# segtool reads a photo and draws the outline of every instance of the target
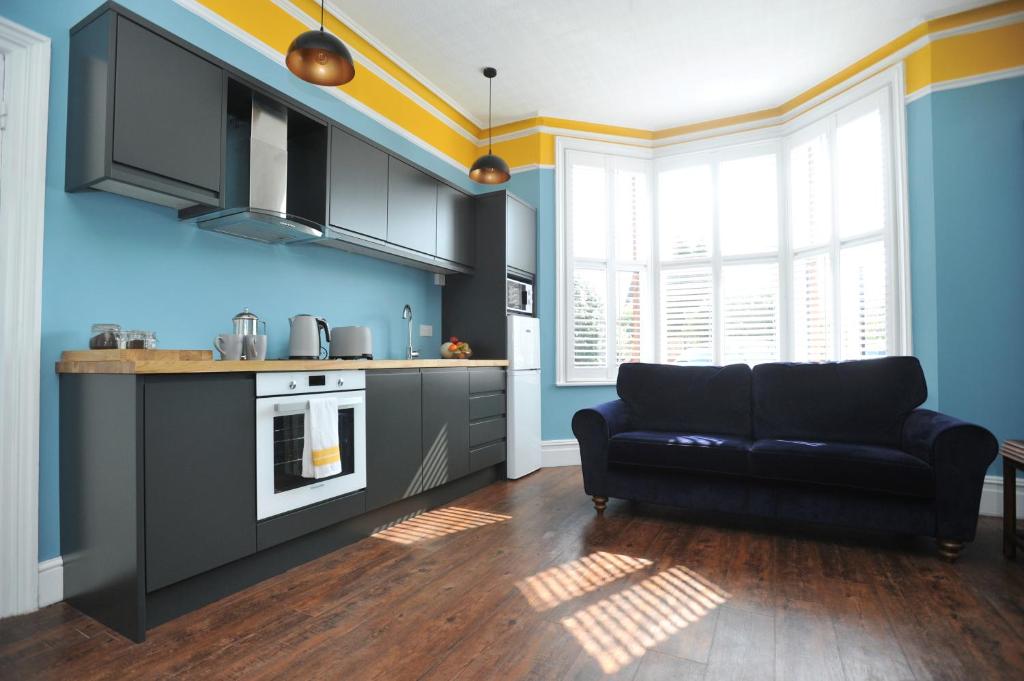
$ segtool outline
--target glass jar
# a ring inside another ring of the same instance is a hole
[[[126,349],[146,349],[146,332],[139,330],[131,330],[126,333]]]
[[[148,350],[152,350],[157,348],[157,340],[155,332],[150,331],[146,331],[144,334],[144,347]]]
[[[118,340],[122,330],[119,324],[98,323],[92,325],[90,334],[89,349],[118,349],[119,345]]]

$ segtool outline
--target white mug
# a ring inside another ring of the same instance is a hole
[[[267,334],[260,334],[258,335],[246,335],[244,338],[245,359],[252,360],[262,361],[266,359],[267,349]]]
[[[243,346],[243,336],[240,335],[224,333],[217,336],[214,341],[214,345],[221,355],[221,360],[238,360],[241,358]]]

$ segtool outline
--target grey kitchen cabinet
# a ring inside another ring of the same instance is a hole
[[[475,196],[475,252],[472,272],[448,278],[442,292],[442,338],[453,336],[470,339],[477,359],[507,359],[507,331],[506,284],[509,277],[534,284],[534,301],[538,299],[536,275],[536,213],[533,208],[507,191],[501,190]]]
[[[537,270],[536,263],[536,252],[537,248],[536,233],[536,213],[533,208],[509,195],[506,204],[506,214],[507,266],[531,275],[535,275]]]
[[[222,68],[169,39],[111,10],[104,10],[71,30],[67,141],[66,190],[99,189],[181,209],[197,205],[221,207],[226,106],[226,76]]]
[[[220,374],[207,376],[181,375],[146,377],[144,391],[144,436],[146,591],[153,591],[256,552],[257,548],[256,530],[255,431],[255,380],[252,374]]]
[[[469,374],[466,368],[422,369],[422,489],[425,491],[469,474]]]
[[[418,369],[411,370],[371,371],[366,373],[366,432],[367,468],[366,511],[372,510],[419,493],[423,489],[420,474],[423,461],[421,431],[421,375]]]
[[[475,241],[475,216],[473,198],[446,185],[439,185],[437,190],[436,253],[438,258],[472,267],[474,261]]]
[[[432,177],[394,157],[389,157],[387,209],[387,241],[391,244],[434,256],[436,249],[437,181]]]
[[[359,233],[383,241],[388,237],[388,173],[389,157],[385,152],[332,125],[331,133],[330,168],[330,204],[329,223],[335,227]]]

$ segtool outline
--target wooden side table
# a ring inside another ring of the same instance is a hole
[[[1018,532],[1016,525],[1016,474],[1018,470],[1024,470],[1024,440],[1007,440],[1002,446],[1000,451],[1003,463],[1003,554],[1008,558],[1014,558],[1018,547],[1024,549],[1024,534]]]

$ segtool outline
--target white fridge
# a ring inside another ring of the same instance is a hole
[[[507,321],[508,356],[509,360],[508,374],[507,433],[507,478],[514,479],[522,477],[540,468],[541,464],[541,419],[539,319],[521,315],[509,315]]]

